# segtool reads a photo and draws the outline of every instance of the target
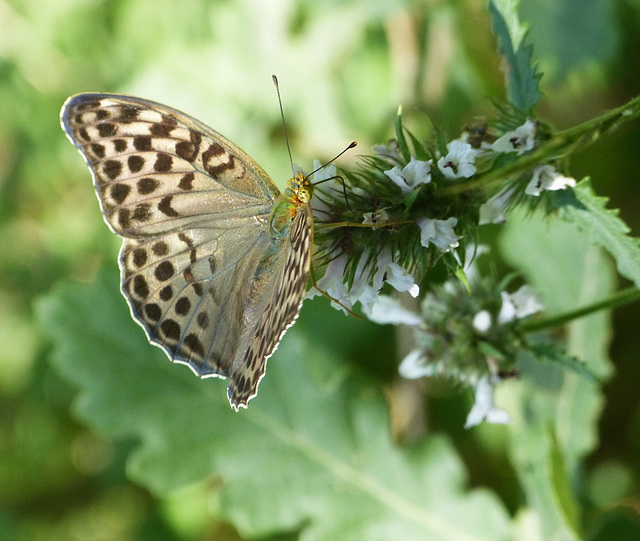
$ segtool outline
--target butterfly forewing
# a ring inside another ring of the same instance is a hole
[[[294,221],[296,233],[275,239],[269,232],[269,214],[279,191],[265,172],[241,149],[202,123],[174,109],[142,99],[110,94],[83,94],[69,98],[62,110],[62,126],[90,167],[105,220],[124,241],[120,256],[122,288],[134,318],[142,325],[151,341],[163,348],[172,360],[188,364],[199,376],[232,376],[228,398],[236,409],[254,395],[267,359],[290,323],[296,318],[306,285],[312,232],[310,210],[305,206]]]
[[[107,221],[116,232],[125,236],[147,235],[206,221],[213,214],[223,219],[240,216],[268,215],[270,207],[279,192],[266,173],[244,152],[221,135],[196,120],[168,107],[136,98],[104,94],[83,94],[69,99],[63,109],[63,128],[84,156],[94,175],[95,186]]]

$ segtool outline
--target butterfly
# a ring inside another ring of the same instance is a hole
[[[112,231],[124,239],[119,257],[122,290],[134,320],[143,327],[150,342],[162,348],[172,361],[188,365],[198,377],[230,377],[227,396],[236,412],[255,396],[268,359],[300,310],[310,271],[313,224],[310,203],[314,185],[298,171],[281,193],[265,171],[239,147],[201,122],[181,112],[158,103],[126,95],[88,93],[69,97],[60,112],[63,130],[82,155],[90,169],[104,218]]]

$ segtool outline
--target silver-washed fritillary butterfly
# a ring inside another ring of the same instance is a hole
[[[150,341],[164,350],[171,360],[188,365],[199,377],[230,377],[228,399],[236,411],[255,396],[268,359],[299,312],[308,279],[313,231],[312,215],[309,203],[314,187],[300,172],[289,181],[282,195],[264,170],[240,148],[212,129],[188,115],[152,101],[116,94],[81,94],[69,98],[62,108],[61,120],[64,131],[83,156],[90,169],[105,221],[124,240],[120,253],[121,287],[134,319],[143,327]]]

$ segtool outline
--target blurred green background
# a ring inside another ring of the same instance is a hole
[[[430,117],[455,138],[467,122],[492,112],[491,99],[504,99],[503,81],[484,1],[286,0],[162,1],[0,0],[0,401],[0,539],[36,540],[43,539],[239,539],[231,527],[216,523],[202,494],[180,494],[160,500],[125,479],[125,457],[132,443],[110,442],[75,422],[68,412],[76,392],[47,365],[49,346],[34,318],[33,301],[61,280],[90,281],[102,265],[115,266],[119,241],[104,226],[85,165],[59,128],[58,112],[67,96],[86,91],[121,92],[159,101],[193,115],[242,146],[281,185],[291,175],[271,73],[279,76],[294,161],[309,170],[313,159],[328,159],[355,138],[360,154],[392,136],[395,111],[402,102],[407,126],[419,135],[429,134]],[[530,39],[542,73],[545,96],[537,114],[559,128],[568,127],[620,105],[640,92],[640,2],[632,0],[523,0],[520,18],[531,23]],[[639,509],[640,389],[638,307],[632,306],[615,311],[611,354],[617,373],[606,389],[608,398],[599,428],[600,446],[587,461],[590,505],[595,509],[622,502]],[[638,167],[640,163],[640,124],[630,124],[573,157],[571,170],[576,178],[591,175],[597,193],[608,196],[636,235],[640,230]],[[460,430],[469,404],[458,395],[433,401],[429,430],[449,432],[468,463],[472,484],[500,485],[501,475],[490,457],[476,453],[473,434]],[[315,300],[302,312],[328,335],[339,330],[342,320]],[[517,497],[509,501],[509,486],[501,489],[511,509]],[[342,163],[353,162],[358,152],[352,152]]]

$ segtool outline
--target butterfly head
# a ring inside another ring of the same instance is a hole
[[[307,204],[311,201],[313,194],[313,185],[308,177],[304,176],[301,172],[297,172],[294,178],[293,178],[288,181],[286,190],[290,196],[290,200],[296,204]]]

